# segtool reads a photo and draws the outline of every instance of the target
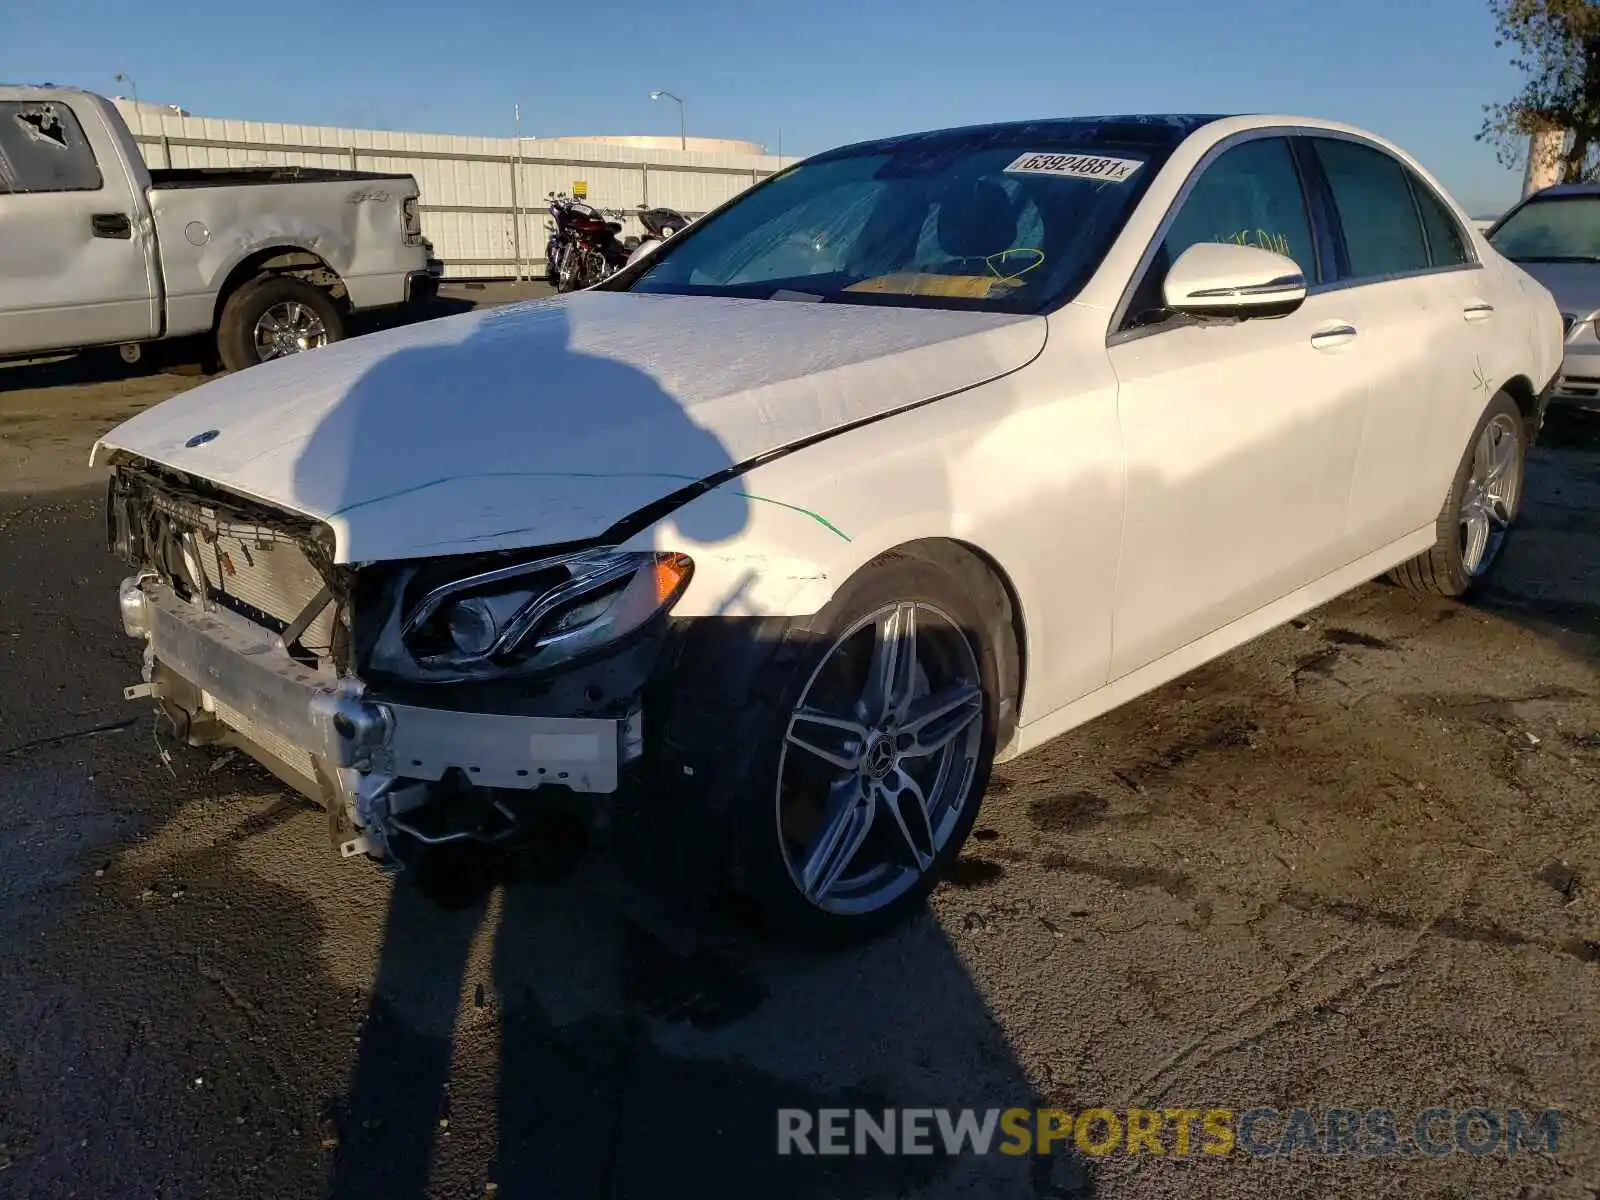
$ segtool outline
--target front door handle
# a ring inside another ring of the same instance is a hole
[[[1313,334],[1310,339],[1312,346],[1320,350],[1333,349],[1347,344],[1355,339],[1358,332],[1356,328],[1347,324],[1339,324],[1322,329]]]
[[[129,240],[132,235],[131,221],[125,213],[96,213],[91,216],[91,226],[94,237]]]
[[[1494,305],[1484,302],[1479,302],[1463,307],[1462,314],[1465,320],[1472,321],[1481,321],[1489,318],[1494,313]]]

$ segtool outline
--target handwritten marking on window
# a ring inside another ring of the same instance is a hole
[[[1259,229],[1252,230],[1244,229],[1235,233],[1221,235],[1216,238],[1217,242],[1251,246],[1271,251],[1292,258],[1288,237],[1281,233],[1272,233]]]

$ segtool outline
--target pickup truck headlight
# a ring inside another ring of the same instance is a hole
[[[542,670],[568,662],[621,641],[669,609],[681,595],[692,574],[692,561],[682,554],[599,552],[502,567],[431,588],[401,616],[401,639],[408,654],[426,677],[486,678],[522,670]]]

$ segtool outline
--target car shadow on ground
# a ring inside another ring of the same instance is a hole
[[[930,1153],[891,1156],[871,1145],[844,1156],[782,1156],[777,1151],[779,1110],[949,1108],[1038,1106],[965,968],[938,927],[927,918],[873,946],[821,955],[777,947],[725,920],[663,935],[618,910],[599,870],[578,866],[579,839],[547,830],[552,839],[536,857],[450,870],[449,877],[395,884],[379,967],[350,1086],[331,1109],[338,1142],[329,1196],[424,1197],[470,1082],[451,1081],[459,1046],[449,1032],[487,1017],[500,1045],[493,1103],[497,1132],[485,1179],[501,1197],[931,1195],[977,1186],[995,1194],[1085,1198],[1095,1193],[1088,1164],[1068,1147],[1026,1160],[951,1158],[932,1131]],[[462,880],[468,871],[496,892],[466,899]]]

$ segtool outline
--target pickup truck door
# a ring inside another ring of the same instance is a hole
[[[116,137],[106,122],[120,119],[107,102],[79,99],[0,100],[0,355],[148,339],[159,334],[159,305],[142,165],[124,161],[136,148],[129,139]]]

